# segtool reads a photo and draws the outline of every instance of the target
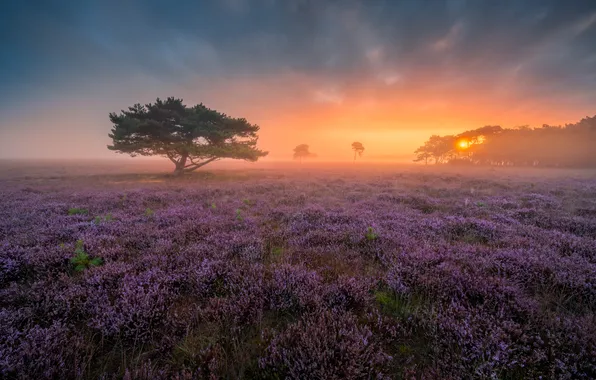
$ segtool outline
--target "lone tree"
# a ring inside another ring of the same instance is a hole
[[[315,155],[309,151],[309,146],[306,144],[301,144],[295,147],[294,149],[294,153],[293,155],[294,159],[298,159],[301,163],[303,158],[311,157]]]
[[[245,118],[234,118],[209,108],[202,104],[189,107],[183,104],[183,100],[170,97],[164,101],[158,98],[155,102],[144,105],[136,104],[118,114],[110,112],[109,117],[113,125],[109,136],[113,141],[113,145],[108,145],[108,149],[133,156],[165,156],[175,164],[174,173],[178,175],[195,170],[218,159],[228,158],[255,161],[268,154],[256,148],[259,126],[249,123]]]
[[[356,159],[357,155],[361,157],[365,149],[362,143],[358,142],[353,142],[351,146],[354,151],[354,162]]]

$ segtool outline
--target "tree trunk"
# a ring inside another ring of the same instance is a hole
[[[187,159],[187,155],[182,155],[180,159],[176,161],[175,165],[174,175],[179,176],[183,174],[184,173]]]

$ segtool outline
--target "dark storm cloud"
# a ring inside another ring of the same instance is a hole
[[[318,0],[106,1],[51,1],[5,2],[0,17],[0,78],[3,103],[16,96],[27,98],[42,90],[56,91],[69,86],[94,86],[108,82],[116,83],[134,75],[145,75],[166,82],[183,83],[193,76],[227,78],[297,72],[324,78],[339,85],[356,81],[377,80],[389,86],[397,81],[415,81],[430,73],[439,80],[435,85],[457,88],[477,81],[497,87],[505,80],[514,80],[529,96],[551,91],[583,97],[589,101],[596,101],[596,47],[596,3],[592,0],[479,1],[451,0],[442,1]]]

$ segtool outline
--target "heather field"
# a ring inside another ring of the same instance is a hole
[[[473,379],[565,379],[596,378],[596,177],[593,171],[486,169],[452,169],[440,171],[430,167],[348,165],[325,168],[313,165],[243,170],[217,168],[178,178],[139,170],[136,175],[105,168],[90,176],[72,168],[17,167],[7,164],[0,168],[0,378],[13,379],[221,379]]]

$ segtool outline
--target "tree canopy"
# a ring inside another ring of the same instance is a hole
[[[155,102],[144,105],[136,104],[118,113],[109,113],[109,119],[114,124],[109,135],[113,142],[107,149],[133,156],[165,156],[174,163],[176,174],[193,171],[215,160],[226,158],[254,161],[268,154],[257,148],[259,126],[249,123],[245,118],[234,118],[200,104],[190,107],[183,104],[183,100],[169,96],[165,101],[158,98]]]
[[[453,136],[446,136],[442,137],[437,135],[432,135],[425,143],[414,152],[417,156],[416,161],[424,161],[427,163],[429,158],[433,158],[436,164],[448,161],[452,157],[455,146],[456,138]]]
[[[354,161],[355,161],[357,156],[359,156],[361,157],[365,149],[362,143],[358,142],[353,142],[351,146],[354,151]]]
[[[588,167],[596,167],[596,150],[592,144],[596,139],[596,116],[584,118],[577,123],[563,126],[556,126],[544,125],[538,128],[531,128],[527,126],[507,129],[497,126],[488,126],[463,132],[457,135],[440,136],[434,135],[414,152],[417,156],[414,161],[427,163],[432,158],[436,164],[447,163],[458,163],[515,166]]]
[[[294,153],[293,155],[294,159],[298,159],[301,163],[303,158],[312,157],[314,156],[314,154],[310,152],[310,150],[309,145],[305,144],[300,144],[293,149]]]

